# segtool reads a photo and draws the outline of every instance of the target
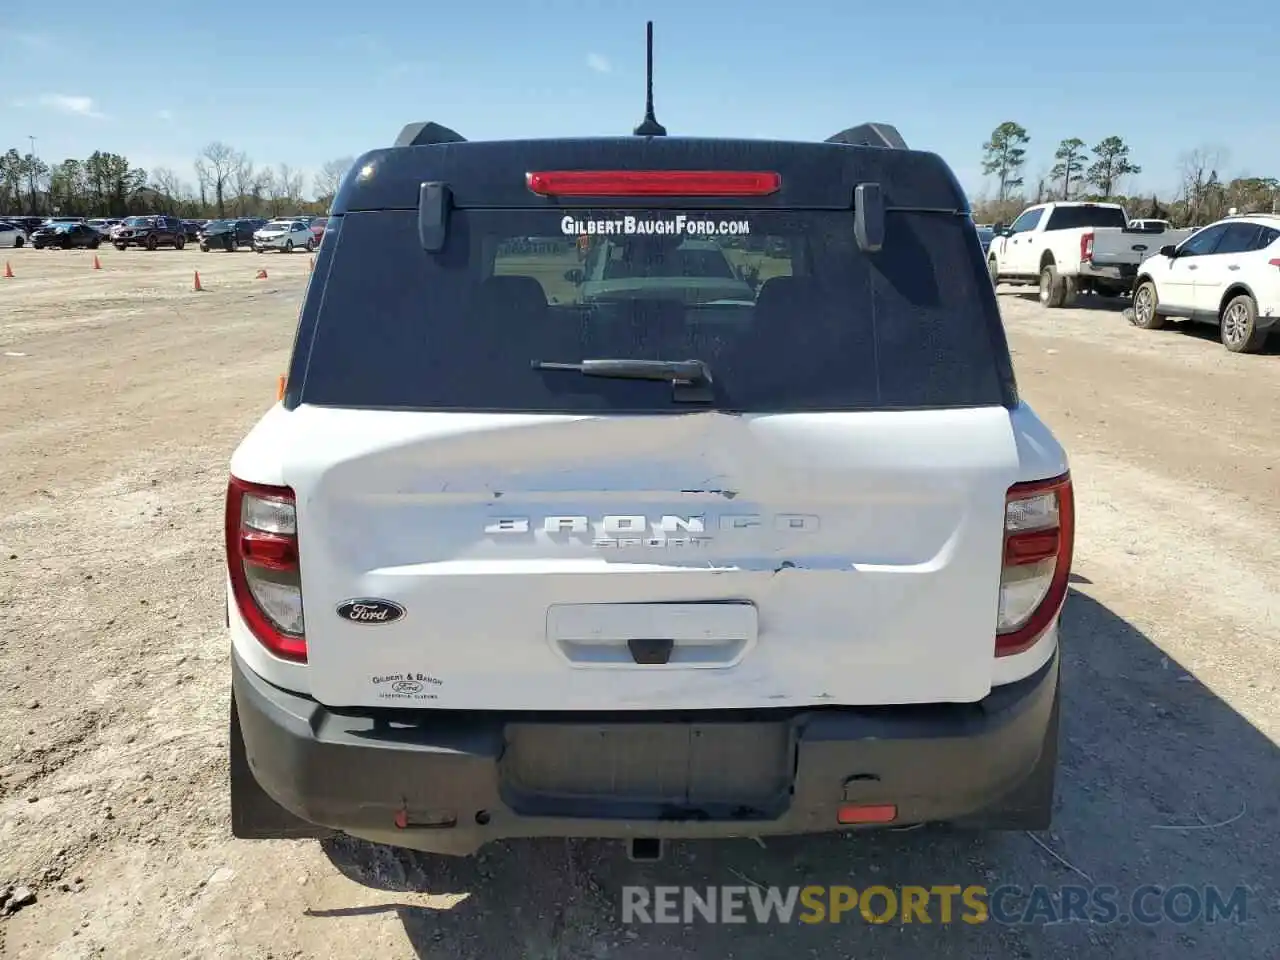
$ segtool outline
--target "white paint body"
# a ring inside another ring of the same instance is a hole
[[[1195,244],[1183,243],[1179,257],[1172,258],[1157,253],[1142,263],[1140,273],[1154,282],[1160,307],[1204,319],[1217,319],[1229,292],[1244,289],[1254,298],[1259,318],[1280,317],[1280,236],[1272,237],[1280,228],[1280,216],[1260,214],[1223,219],[1192,233],[1198,238]],[[1234,225],[1263,230],[1249,249],[1222,249],[1232,245],[1211,238]]]
[[[309,226],[301,222],[292,222],[286,223],[272,222],[261,228],[253,234],[253,244],[256,249],[282,251],[286,249],[310,249],[314,244],[314,236]]]
[[[268,680],[333,706],[388,706],[374,677],[429,676],[426,708],[523,710],[686,709],[969,702],[1040,667],[1057,646],[1056,623],[1030,651],[998,660],[993,656],[1006,493],[1014,482],[1047,478],[1067,471],[1066,454],[1030,408],[735,416],[716,412],[620,417],[387,412],[276,406],[254,427],[234,455],[230,469],[244,481],[292,486],[296,496],[308,664],[285,663],[262,649],[229,603],[232,640],[247,665]],[[340,619],[336,608],[353,598],[382,598],[407,611],[394,623],[359,624]],[[668,636],[677,643],[670,664],[638,666],[626,652],[626,638]]]

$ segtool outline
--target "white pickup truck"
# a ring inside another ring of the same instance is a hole
[[[1140,263],[1164,245],[1178,244],[1194,231],[1131,227],[1129,218],[1122,205],[1086,202],[1052,202],[1029,207],[1006,229],[998,233],[989,246],[987,260],[992,282],[1019,285],[1039,284],[1039,301],[1050,308],[1070,305],[1078,294],[1088,292],[1115,297],[1130,291]]]

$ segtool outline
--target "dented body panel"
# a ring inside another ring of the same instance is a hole
[[[419,673],[435,680],[414,705],[435,708],[542,710],[741,708],[799,704],[889,704],[980,700],[989,691],[1005,491],[1014,481],[1064,472],[1064,456],[1027,408],[735,417],[715,412],[624,418],[371,412],[304,407],[267,416],[238,451],[233,472],[291,486],[297,493],[310,693],[330,706],[376,706],[390,701],[381,677]],[[547,610],[562,605],[749,604],[759,624],[750,649],[728,658],[712,644],[661,671],[605,655],[650,615],[642,608],[630,626],[600,615],[594,646],[557,634]],[[354,623],[337,614],[338,606],[359,596],[402,606],[405,616],[389,623]],[[607,684],[591,682],[586,671],[609,670]]]

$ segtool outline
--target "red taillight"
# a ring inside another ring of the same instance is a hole
[[[232,476],[229,483],[226,502],[225,527],[227,561],[233,598],[241,617],[260,643],[279,658],[305,663],[307,656],[301,602],[301,586],[294,493],[290,488],[249,483]]]
[[[1080,260],[1083,262],[1091,261],[1093,252],[1094,236],[1094,232],[1087,232],[1080,237]]]
[[[782,184],[780,174],[772,172],[716,171],[589,171],[530,172],[525,175],[530,191],[543,196],[592,197],[680,196],[689,197],[749,197],[766,196],[777,192]]]
[[[1275,267],[1280,268],[1280,258],[1276,258],[1269,261],[1269,265]]]
[[[1015,484],[1006,495],[1004,546],[995,652],[996,657],[1008,656],[1025,651],[1038,641],[1061,611],[1068,590],[1074,538],[1074,504],[1072,484],[1069,473],[1049,480]]]

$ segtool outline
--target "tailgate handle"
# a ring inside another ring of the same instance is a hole
[[[670,660],[675,641],[671,638],[632,638],[627,641],[628,648],[635,663],[639,664],[654,665],[667,664]]]

